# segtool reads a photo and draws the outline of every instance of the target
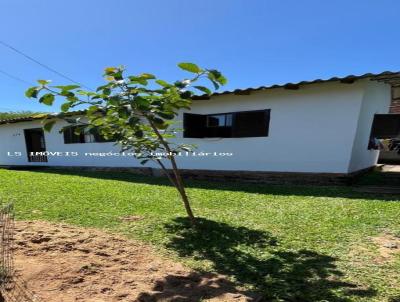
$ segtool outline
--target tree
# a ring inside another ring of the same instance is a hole
[[[30,98],[37,98],[40,103],[51,106],[58,96],[65,101],[61,106],[61,113],[54,115],[49,115],[44,121],[44,129],[50,132],[58,117],[70,122],[70,126],[64,127],[62,131],[76,124],[80,129],[84,128],[88,131],[96,131],[106,139],[111,139],[121,146],[121,151],[131,150],[138,154],[137,158],[141,159],[141,164],[145,164],[149,161],[155,161],[179,193],[190,221],[194,225],[195,219],[175,157],[180,151],[190,151],[194,146],[179,144],[170,141],[179,129],[173,127],[175,118],[181,109],[190,109],[192,99],[196,91],[210,95],[212,91],[205,86],[194,85],[194,83],[205,80],[212,84],[216,90],[227,82],[225,78],[219,71],[212,69],[203,69],[192,63],[181,63],[177,65],[185,71],[191,73],[191,78],[177,81],[173,83],[158,79],[154,75],[147,73],[131,76],[124,76],[124,67],[109,67],[105,69],[106,84],[98,87],[95,92],[83,90],[78,85],[50,86],[50,81],[44,80],[38,80],[39,85],[28,89],[25,94]],[[68,113],[72,108],[83,105],[87,107],[84,114],[87,120],[83,121],[81,117],[73,118]],[[165,162],[169,163],[169,168]]]

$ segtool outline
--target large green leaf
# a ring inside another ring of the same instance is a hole
[[[50,106],[53,104],[55,98],[53,94],[49,93],[44,95],[39,99],[39,102],[44,104]]]
[[[163,80],[156,80],[155,82],[161,86],[165,87],[167,88],[172,86],[172,85]]]
[[[61,105],[61,110],[62,112],[66,112],[70,109],[71,105],[71,104],[72,103],[68,102]]]
[[[95,126],[100,126],[104,124],[105,123],[104,119],[99,117],[99,118],[94,119],[90,122]]]
[[[109,88],[104,88],[103,90],[103,94],[107,95],[107,96],[111,94],[111,89]]]
[[[120,98],[117,96],[112,96],[114,97],[110,97],[108,102],[109,102],[110,105],[114,106],[118,106],[120,103]]]
[[[148,108],[150,105],[150,100],[146,98],[138,96],[134,100],[134,104],[135,102],[137,106],[142,109]]]
[[[98,111],[99,109],[97,106],[94,105],[90,106],[87,110],[87,114],[90,115],[91,115]]]
[[[30,88],[26,90],[25,95],[26,97],[31,98],[37,98],[39,90],[37,87],[30,87]]]
[[[208,73],[208,78],[212,81],[216,82],[221,85],[225,85],[227,83],[227,79],[217,70],[211,69],[213,70],[208,70],[209,74]]]
[[[196,73],[200,73],[202,71],[200,67],[199,67],[195,64],[193,63],[183,62],[178,64],[178,66],[182,69],[189,72]]]
[[[156,77],[152,74],[146,73],[144,73],[139,76],[140,77],[146,79],[155,79]]]
[[[228,81],[227,80],[223,75],[219,75],[221,76],[217,79],[220,84],[222,85],[226,85]]]
[[[43,128],[46,132],[50,132],[51,131],[53,127],[56,122],[55,120],[52,120],[45,122],[43,126]]]
[[[174,118],[175,117],[174,113],[166,112],[157,112],[157,116],[158,115],[163,118],[166,119],[170,120]]]
[[[111,86],[109,82],[108,84],[97,87],[96,90],[97,92],[104,89],[105,88],[106,88]]]
[[[105,74],[107,75],[111,75],[118,71],[118,68],[114,67],[108,67],[104,69]]]
[[[133,76],[130,76],[128,77],[131,82],[134,83],[138,83],[142,85],[147,85],[148,83],[148,82],[145,78]]]
[[[213,77],[210,73],[208,76],[208,77],[212,83],[216,91],[217,90],[219,89],[219,85],[215,79],[214,76]]]
[[[70,90],[76,89],[81,87],[78,85],[60,85],[58,86],[52,86],[52,87],[67,91]]]
[[[192,86],[195,88],[205,93],[206,94],[211,95],[212,93],[210,89],[204,86]]]

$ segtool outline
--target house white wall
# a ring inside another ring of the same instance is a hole
[[[61,152],[63,156],[52,155],[48,156],[48,163],[36,162],[28,162],[24,134],[24,129],[40,128],[42,126],[40,121],[31,121],[5,125],[0,125],[0,165],[25,165],[40,166],[44,165],[55,166],[92,166],[113,167],[140,166],[140,163],[132,157],[126,158],[121,158],[113,156],[91,156],[92,153],[119,153],[120,148],[112,143],[96,143],[74,144],[64,144],[63,135],[58,131],[68,123],[61,121],[56,123],[51,132],[44,132],[46,146],[46,150],[50,152]],[[21,152],[22,156],[9,156],[9,154],[15,154],[15,152]],[[67,155],[65,154],[77,152],[80,156]],[[87,157],[84,153],[88,153]]]
[[[355,118],[358,114],[363,95],[364,83],[358,82],[352,85],[335,83],[305,86],[298,90],[292,90],[278,89],[265,92],[259,92],[246,96],[240,95],[226,95],[207,101],[198,101],[191,111],[204,114],[245,110],[271,109],[270,131],[268,137],[210,139],[183,139],[184,142],[197,144],[200,150],[206,152],[233,152],[234,156],[224,159],[213,157],[207,160],[206,167],[219,170],[239,170],[293,172],[314,172],[347,173],[353,140],[356,132],[357,121]],[[183,167],[189,166],[196,169],[204,169],[205,160],[200,158],[181,159]]]
[[[191,113],[207,114],[262,109],[271,109],[269,137],[237,138],[207,138],[203,139],[183,138],[182,133],[178,133],[177,140],[198,146],[196,152],[212,153],[208,156],[183,156],[177,159],[181,167],[187,169],[262,171],[293,172],[345,173],[375,164],[377,155],[365,150],[372,121],[370,116],[377,111],[381,112],[388,107],[390,89],[384,84],[380,84],[365,80],[360,80],[352,84],[333,82],[301,86],[299,90],[276,89],[254,92],[250,95],[225,95],[214,97],[210,100],[199,100],[193,102]],[[0,165],[49,165],[66,166],[140,167],[139,162],[131,157],[103,157],[83,156],[84,153],[118,152],[119,148],[110,143],[64,144],[63,137],[58,131],[65,123],[58,122],[51,133],[45,133],[47,151],[71,152],[73,151],[81,153],[79,157],[49,157],[48,163],[28,163],[26,153],[23,129],[40,127],[40,121],[4,125],[0,125]],[[22,157],[9,157],[6,152],[23,152]],[[220,153],[233,153],[233,156],[213,156],[214,152]],[[182,121],[182,114],[176,119]]]
[[[351,159],[349,165],[349,172],[352,172],[360,170],[376,165],[379,155],[379,150],[368,150],[368,144],[370,136],[371,128],[374,117],[374,114],[388,114],[391,101],[391,94],[389,85],[376,82],[369,82],[364,89],[364,93],[358,117],[357,131],[354,140]]]

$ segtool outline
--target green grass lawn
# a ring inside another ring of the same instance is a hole
[[[196,215],[200,217],[197,231],[188,229],[182,204],[174,188],[170,187],[166,180],[136,176],[124,173],[51,171],[16,171],[0,170],[0,197],[3,202],[15,201],[17,219],[61,221],[77,225],[102,228],[121,233],[151,244],[162,253],[179,260],[196,269],[222,273],[246,288],[261,292],[271,301],[400,301],[400,254],[380,261],[379,250],[371,238],[385,234],[400,235],[400,197],[390,196],[375,196],[353,192],[350,188],[268,186],[188,181],[188,191]],[[129,223],[119,218],[134,215],[143,218]]]

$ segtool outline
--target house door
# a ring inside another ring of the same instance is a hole
[[[33,129],[25,129],[24,131],[26,146],[27,153],[29,162],[47,162],[47,156],[39,154],[37,153],[41,152],[45,152],[46,150],[44,134],[43,130],[40,128],[37,128]]]

